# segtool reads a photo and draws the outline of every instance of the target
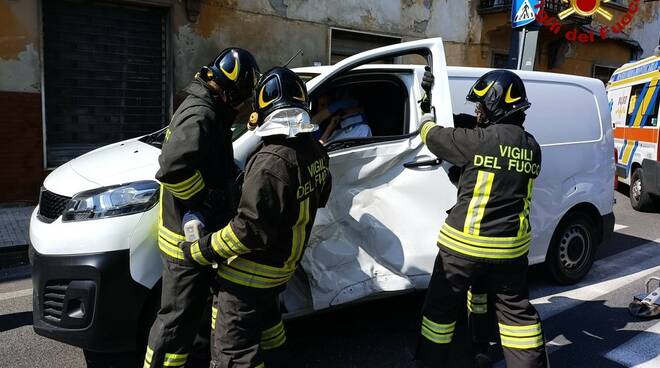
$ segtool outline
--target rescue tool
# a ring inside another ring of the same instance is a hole
[[[657,318],[660,314],[660,277],[650,277],[646,282],[645,286],[646,292],[638,295],[634,296],[633,302],[629,305],[629,310],[632,315],[636,317],[647,318]],[[654,291],[650,292],[650,286],[653,280],[658,282],[658,286]]]

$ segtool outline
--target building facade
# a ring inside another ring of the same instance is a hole
[[[300,49],[304,51],[290,66],[328,64],[369,48],[427,37],[443,37],[449,65],[500,67],[505,65],[511,43],[510,0],[374,0],[352,1],[288,0],[0,0],[0,127],[8,138],[0,150],[0,162],[5,168],[0,187],[0,201],[36,201],[42,180],[49,171],[70,159],[100,146],[154,131],[168,122],[173,110],[184,96],[182,92],[200,66],[210,61],[222,48],[235,45],[253,51],[263,69],[283,64]],[[588,44],[566,41],[564,33],[575,26],[584,31],[598,28],[598,15],[590,19],[575,18],[562,23],[565,32],[557,34],[548,27],[541,27],[535,69],[605,78],[611,70],[632,59],[652,53],[660,33],[660,2],[639,2],[639,10],[622,32]],[[627,0],[603,4],[620,18],[627,10]],[[558,0],[545,6],[566,7]],[[561,8],[548,8],[552,15]]]

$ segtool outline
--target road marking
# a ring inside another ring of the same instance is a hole
[[[0,296],[0,301],[18,298],[32,295],[33,290],[34,289],[30,288],[29,289],[25,289],[6,293],[1,293]]]
[[[626,225],[619,224],[615,224],[614,228],[614,232],[628,228],[628,226]]]
[[[629,340],[625,343],[608,352],[604,357],[625,366],[637,368],[656,367],[660,367],[660,353],[658,353],[658,347],[660,344],[660,321],[644,331],[640,331],[638,335]]]
[[[586,301],[594,300],[619,288],[655,272],[660,272],[660,256],[658,252],[660,248],[660,239],[625,252],[617,254],[595,262],[592,269],[582,282],[571,286],[548,286],[537,288],[531,285],[530,289],[531,301],[535,306],[543,319],[547,319],[555,315],[572,308]],[[600,280],[606,281],[596,282]]]

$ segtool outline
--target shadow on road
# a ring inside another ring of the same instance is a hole
[[[641,245],[647,244],[653,240],[638,237],[621,233],[615,232],[612,237],[608,242],[601,245],[596,254],[596,260],[605,258],[617,254],[628,251]]]
[[[325,313],[300,318],[286,323],[287,338],[296,367],[305,368],[362,368],[366,367],[403,368],[413,367],[412,360],[421,325],[421,313],[425,292],[412,293],[338,308]],[[458,320],[454,340],[464,342],[468,337],[465,319]],[[445,367],[466,367],[469,363],[456,361]]]
[[[629,314],[627,308],[606,306],[603,300],[584,302],[564,313],[558,314],[542,322],[546,341],[556,339],[561,348],[550,346],[550,350],[556,349],[550,356],[551,363],[556,366],[567,367],[588,367],[615,368],[640,364],[653,358],[656,354],[651,351],[646,354],[620,354],[633,361],[628,361],[623,365],[605,357],[607,353],[637,336],[643,337],[648,334],[660,344],[660,335],[651,332],[637,331],[627,328],[629,323],[640,322]],[[571,301],[564,297],[552,297],[549,302],[563,304]]]
[[[32,311],[27,312],[23,312],[3,315],[0,315],[0,332],[4,332],[18,328],[28,325],[32,325],[33,321]]]

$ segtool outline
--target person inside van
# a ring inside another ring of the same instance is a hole
[[[330,93],[320,96],[317,100],[317,113],[312,117],[312,121],[320,126],[326,126],[319,138],[319,141],[323,144],[338,140],[346,139],[371,137],[372,133],[367,121],[365,110],[359,101],[350,95],[350,92],[346,91],[337,97],[333,99]]]

